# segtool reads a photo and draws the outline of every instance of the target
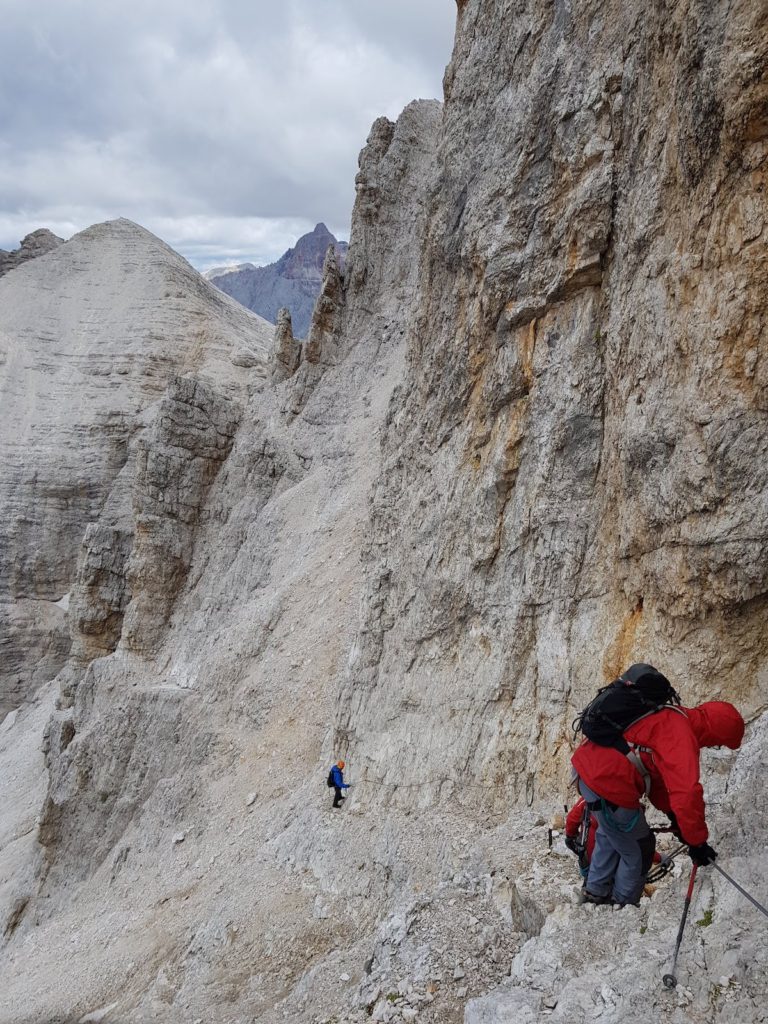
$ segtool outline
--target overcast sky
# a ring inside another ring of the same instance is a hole
[[[153,230],[202,269],[233,261],[270,262],[321,219],[337,234],[348,238],[357,156],[375,116],[395,117],[412,98],[442,97],[441,79],[451,52],[456,0],[73,0],[0,0],[0,248],[15,248],[24,234],[43,225],[66,237],[97,221],[125,215]]]

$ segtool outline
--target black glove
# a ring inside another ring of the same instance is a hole
[[[566,836],[564,840],[566,847],[572,852],[578,856],[580,855],[580,850],[579,845],[576,838]]]
[[[708,843],[703,843],[695,846],[689,846],[689,854],[694,864],[702,867],[711,864],[717,857],[717,853]]]

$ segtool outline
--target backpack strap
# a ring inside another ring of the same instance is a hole
[[[649,795],[652,781],[650,774],[640,756],[640,752],[652,754],[653,752],[650,748],[632,744],[629,752],[625,755],[630,762],[636,769],[642,777],[644,786],[645,796]]]
[[[641,753],[646,753],[652,756],[654,752],[652,748],[632,743],[625,741],[630,748],[625,754],[628,759],[638,771],[643,779],[645,794],[647,797],[650,791],[652,780],[649,772],[640,756]],[[656,711],[649,712],[631,724],[633,725],[655,713],[662,710],[672,710],[682,715],[687,718],[685,711],[680,707],[672,704],[661,705]]]
[[[664,704],[659,710],[666,709],[671,710],[677,713],[682,715],[687,718],[688,717],[686,711],[682,707],[672,704]]]

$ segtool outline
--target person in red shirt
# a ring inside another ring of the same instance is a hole
[[[567,814],[565,822],[565,844],[567,848],[577,855],[581,874],[586,879],[595,844],[595,835],[599,824],[593,812],[588,811],[585,799],[581,796]],[[586,829],[586,839],[584,843],[585,814],[589,814],[588,825]]]
[[[594,851],[587,880],[586,899],[591,902],[637,903],[653,858],[655,841],[646,821],[641,801],[647,789],[650,803],[669,816],[677,835],[688,845],[692,860],[703,867],[718,856],[709,844],[703,793],[699,777],[699,752],[702,747],[724,745],[737,750],[744,735],[744,721],[735,707],[727,702],[712,701],[695,708],[666,707],[635,722],[623,734],[642,762],[642,774],[629,758],[617,750],[584,740],[571,760],[579,778],[579,790],[599,820]],[[651,665],[634,667],[656,672]],[[623,678],[631,677],[631,668]]]

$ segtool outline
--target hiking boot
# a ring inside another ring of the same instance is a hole
[[[613,905],[614,903],[613,899],[609,896],[602,896],[591,893],[588,889],[584,888],[583,893],[583,903],[590,903],[596,905]]]

